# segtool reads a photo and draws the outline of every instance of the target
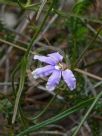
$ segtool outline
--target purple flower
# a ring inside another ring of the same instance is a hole
[[[35,79],[45,77],[50,75],[51,73],[51,76],[50,76],[46,85],[47,90],[52,91],[54,90],[59,83],[61,79],[61,75],[62,76],[67,85],[70,89],[70,90],[74,90],[76,87],[76,80],[71,70],[67,68],[65,63],[62,62],[63,58],[63,56],[62,56],[57,52],[49,54],[48,54],[46,58],[46,56],[42,56],[36,55],[34,57],[35,60],[38,60],[47,64],[47,65],[41,68],[38,68],[32,72],[32,74]]]

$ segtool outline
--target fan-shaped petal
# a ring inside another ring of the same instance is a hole
[[[51,76],[49,77],[46,87],[48,91],[53,91],[58,84],[59,84],[61,77],[61,71],[59,70],[54,70]]]
[[[38,60],[45,63],[52,65],[55,65],[56,63],[56,61],[50,57],[42,56],[38,55],[34,55],[34,59],[37,60]]]
[[[55,66],[48,65],[47,66],[40,68],[38,68],[32,72],[33,77],[36,79],[38,78],[45,77],[51,74],[55,68],[53,67]]]
[[[61,62],[63,60],[63,56],[61,55],[57,52],[53,53],[47,55],[52,58],[56,63]]]
[[[74,90],[76,87],[76,80],[74,75],[71,70],[67,69],[63,71],[62,70],[62,74],[63,78],[67,85],[70,89],[70,90]]]

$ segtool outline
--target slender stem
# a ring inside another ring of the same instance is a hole
[[[57,0],[53,0],[53,2],[52,2],[50,7],[49,8],[47,13],[44,19],[43,20],[42,24],[40,26],[37,30],[35,34],[32,39],[30,44],[25,55],[27,55],[28,56],[33,44],[34,44],[34,42],[41,31],[48,17],[51,10],[52,10],[53,6],[56,1]]]
[[[43,115],[46,111],[50,105],[54,100],[56,97],[56,95],[52,97],[52,98],[44,109],[36,116],[32,118],[33,121]]]
[[[74,70],[79,73],[83,74],[95,79],[102,81],[102,78],[93,74],[90,73],[85,71],[78,68],[75,68]]]
[[[97,38],[102,29],[102,27],[97,33],[91,42],[91,43],[86,46],[86,49],[85,47],[83,51],[77,60],[75,64],[76,66],[76,64],[79,65],[85,54],[88,49],[91,45],[93,45]]]
[[[18,108],[19,104],[20,98],[23,90],[25,78],[26,69],[28,62],[28,57],[31,49],[34,43],[34,42],[41,31],[46,21],[48,16],[49,16],[50,11],[51,11],[53,6],[56,1],[57,0],[53,0],[48,10],[46,15],[45,16],[45,17],[42,22],[40,26],[37,30],[31,41],[30,45],[28,47],[27,51],[26,51],[24,56],[20,63],[19,63],[21,67],[21,72],[22,72],[20,76],[20,82],[19,87],[16,98],[14,107],[14,111],[12,119],[12,123],[14,123],[16,118],[17,113],[19,106]]]
[[[69,17],[74,17],[84,21],[88,20],[86,21],[97,23],[102,24],[102,21],[97,19],[89,18],[87,16],[83,17],[82,15],[78,15],[73,13],[68,14],[67,12],[67,14],[64,12],[63,11],[54,9],[54,12],[59,15],[61,16],[69,19]]]
[[[93,103],[92,103],[90,107],[82,119],[80,123],[75,131],[72,135],[72,136],[76,136],[81,127],[88,116],[92,110],[99,99],[102,95],[102,90],[97,96]]]

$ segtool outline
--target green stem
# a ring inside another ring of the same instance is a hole
[[[99,99],[102,95],[102,90],[97,96],[96,98],[86,113],[80,123],[75,131],[72,135],[73,136],[77,136],[77,134],[84,122],[92,110]]]
[[[55,97],[54,95],[53,97],[49,102],[45,108],[36,116],[31,119],[34,120],[38,118],[44,114],[52,102],[54,101]]]
[[[97,33],[93,39],[90,44],[88,44],[81,54],[77,60],[75,64],[76,66],[76,64],[79,65],[84,56],[84,55],[90,46],[93,45],[97,38],[102,29],[102,27]]]
[[[68,13],[70,14],[63,12],[64,11],[54,9],[54,12],[59,15],[65,18],[69,19],[69,17],[74,17],[84,21],[86,21],[86,20],[90,22],[102,24],[102,21],[97,19],[89,18],[85,16],[83,18],[83,16],[72,13]]]
[[[38,118],[44,114],[47,110],[50,105],[51,103],[52,105],[52,103],[55,99],[58,94],[59,94],[60,90],[60,88],[58,91],[52,98],[46,106],[38,115],[31,119],[34,120]]]
[[[21,94],[23,90],[24,86],[25,77],[26,69],[28,62],[28,57],[33,44],[34,44],[34,42],[41,31],[48,17],[51,10],[52,10],[53,6],[56,1],[57,0],[53,0],[47,12],[47,14],[46,14],[44,19],[40,26],[37,30],[31,41],[30,45],[29,45],[27,50],[23,58],[19,64],[20,64],[21,68],[21,72],[22,72],[20,76],[20,82],[19,87],[16,98],[15,102],[14,111],[12,119],[12,123],[16,122],[15,121],[15,120],[17,113],[19,103]],[[24,64],[24,68],[23,66]]]
[[[43,121],[35,125],[31,126],[26,129],[22,131],[18,134],[15,136],[24,136],[24,135],[38,130],[48,125],[56,122],[66,117],[67,117],[73,113],[74,113],[80,110],[81,109],[87,107],[85,106],[89,106],[89,105],[94,99],[95,98],[91,98],[83,102],[78,104],[75,106],[60,113],[55,116],[50,118],[50,119]]]
[[[44,19],[43,20],[42,24],[40,26],[37,30],[34,36],[33,36],[30,44],[25,55],[27,55],[28,56],[33,44],[34,44],[34,42],[41,31],[48,17],[51,10],[52,10],[53,6],[56,1],[57,0],[53,0],[53,2],[52,2],[50,7],[49,8],[47,13]]]

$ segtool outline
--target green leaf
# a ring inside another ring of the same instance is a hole
[[[32,132],[40,129],[52,123],[54,123],[66,117],[67,117],[73,113],[74,113],[80,110],[81,109],[86,107],[90,105],[90,102],[91,104],[94,99],[95,98],[93,98],[89,99],[88,100],[78,104],[78,105],[75,106],[71,108],[66,110],[63,112],[62,112],[55,116],[49,119],[35,125],[27,128],[27,129],[23,131],[19,134],[16,136],[24,136],[24,135]]]
[[[10,0],[0,0],[0,3],[9,5],[14,6],[18,6],[17,1],[18,0],[12,0],[14,1]]]
[[[12,123],[16,122],[15,121],[15,120],[17,113],[19,103],[21,94],[23,90],[25,78],[26,73],[27,59],[24,57],[21,63],[20,76],[20,81],[18,91],[16,97],[15,103],[13,116],[12,119]]]

